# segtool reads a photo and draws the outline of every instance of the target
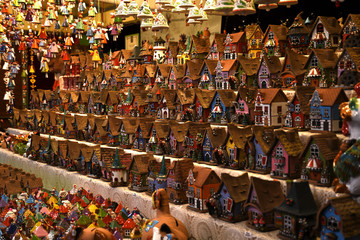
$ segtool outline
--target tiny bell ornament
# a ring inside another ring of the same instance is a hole
[[[152,27],[152,31],[161,31],[166,30],[170,27],[169,26],[165,17],[160,11],[155,17],[154,22]]]

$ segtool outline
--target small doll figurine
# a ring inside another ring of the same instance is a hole
[[[45,30],[45,28],[46,27],[42,26],[40,31],[38,35],[38,38],[42,40],[46,40],[47,38],[47,34]]]
[[[53,58],[56,58],[57,54],[59,53],[60,47],[56,42],[56,39],[54,38],[50,46],[51,50],[50,49],[51,53],[51,57]]]
[[[68,16],[69,14],[69,12],[66,3],[64,6],[63,4],[60,8],[61,14],[65,16]]]
[[[101,36],[102,38],[100,44],[101,42],[101,47],[103,48],[105,44],[107,44],[108,39],[109,41],[108,35],[106,30],[102,30],[101,32]]]
[[[26,38],[22,37],[21,38],[18,50],[22,52],[26,50],[26,44],[25,39]]]
[[[23,13],[20,11],[18,11],[16,15],[16,21],[19,22],[23,22],[24,18]]]
[[[62,24],[62,27],[65,28],[69,27],[68,20],[66,16],[65,15],[64,20]]]
[[[15,76],[19,71],[20,70],[20,66],[17,62],[13,62],[10,68],[11,75]]]
[[[14,49],[13,48],[9,48],[7,54],[7,59],[10,63],[14,61],[15,59]]]
[[[88,16],[91,17],[95,17],[97,13],[97,10],[95,6],[94,8],[94,3],[92,2],[91,1],[90,6],[88,12]]]
[[[90,55],[92,56],[92,60],[94,63],[94,68],[97,68],[98,66],[98,64],[101,60],[98,49],[97,45],[94,45],[93,48],[93,50],[90,50],[91,54]]]
[[[26,14],[25,21],[32,22],[33,18],[32,16],[33,14],[31,7],[28,7],[27,10]]]
[[[78,11],[79,13],[83,13],[86,9],[86,4],[82,1],[84,0],[80,0],[78,6]]]
[[[47,59],[44,53],[41,60],[40,68],[41,72],[45,73],[45,77],[48,78],[49,65],[48,67],[49,60],[48,57]]]
[[[74,41],[70,34],[71,33],[68,33],[66,38],[65,39],[65,48],[70,49],[71,49],[72,45],[73,45]]]

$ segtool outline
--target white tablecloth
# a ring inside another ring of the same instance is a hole
[[[132,192],[125,187],[113,188],[107,183],[97,179],[93,179],[74,172],[69,172],[63,169],[46,165],[46,164],[33,161],[15,154],[5,149],[0,149],[0,163],[5,163],[20,168],[37,176],[42,178],[45,189],[51,189],[55,187],[59,190],[63,188],[69,191],[75,183],[78,187],[83,187],[87,190],[91,190],[95,194],[100,194],[104,197],[109,197],[115,201],[119,201],[131,209],[136,207],[150,219],[155,217],[155,212],[152,208],[151,197],[143,193]],[[177,205],[171,204],[171,213],[176,217],[185,223],[192,237],[199,240],[218,239],[277,239],[276,235],[279,231],[274,231],[266,233],[261,233],[246,227],[245,222],[235,223],[229,223],[213,218],[208,213],[198,213],[187,209],[185,205]],[[331,188],[311,186],[312,191],[316,202],[319,207],[325,203],[328,198],[336,196]],[[234,176],[242,175],[245,171],[234,170],[194,163],[197,165],[206,166],[211,168],[220,176],[221,173],[226,172]],[[26,131],[15,129],[7,129],[10,134],[26,134]],[[269,180],[271,180],[270,175],[264,175],[249,173],[250,176],[254,176]],[[133,154],[141,154],[141,152],[124,149],[125,151]],[[285,194],[286,181],[280,180]],[[154,156],[160,161],[163,156]],[[52,136],[52,138],[62,138],[58,137]],[[91,145],[91,143],[84,143]]]

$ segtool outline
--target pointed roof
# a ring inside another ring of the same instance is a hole
[[[210,107],[212,100],[215,94],[215,90],[205,90],[197,88],[195,90],[196,96],[198,99],[202,107],[205,108],[205,109]]]
[[[315,87],[309,86],[296,86],[295,89],[295,93],[292,100],[290,101],[293,102],[296,98],[299,100],[300,104],[300,108],[303,114],[309,114],[310,112],[310,105],[309,103],[313,95],[313,93],[315,89]]]
[[[171,57],[174,58],[176,58],[178,53],[179,47],[179,46],[178,42],[174,41],[169,41],[168,48],[168,53],[169,51],[171,53]]]
[[[227,133],[226,128],[222,127],[214,127],[212,128],[211,126],[206,129],[206,131],[207,135],[211,143],[213,148],[216,148],[221,146],[224,144],[227,137]],[[202,139],[205,140],[205,137]]]
[[[303,12],[300,12],[295,18],[293,22],[289,28],[288,31],[287,35],[298,34],[309,34],[310,32],[310,28],[305,24],[305,20],[302,17]]]
[[[333,34],[338,35],[341,33],[341,27],[339,24],[338,20],[334,17],[322,16],[318,16],[310,32],[313,32],[315,28],[316,27],[318,22],[321,21],[324,27],[329,33],[329,34]]]
[[[262,57],[262,61],[264,61],[271,74],[275,74],[280,72],[282,68],[282,66],[281,62],[279,58],[275,56],[269,56],[265,55]]]
[[[253,133],[252,132],[251,126],[242,127],[242,128],[239,127],[233,124],[228,124],[228,137],[231,136],[233,141],[235,145],[238,149],[245,149],[245,146],[248,141],[251,137]]]
[[[285,55],[285,59],[284,63],[286,63],[288,59],[291,66],[291,71],[296,75],[294,76],[299,76],[305,73],[306,70],[304,69],[306,62],[307,64],[308,56],[300,54],[297,53],[291,49],[287,48],[286,51]],[[282,71],[285,71],[286,67],[286,64],[284,64],[282,68]]]
[[[257,29],[258,30],[259,29],[262,34],[263,34],[263,33],[259,25],[254,23],[251,24],[246,26],[245,29],[246,37],[248,41],[255,33]]]
[[[279,181],[270,181],[259,178],[253,177],[250,178],[250,182],[251,184],[250,189],[245,207],[249,205],[251,205],[257,207],[263,214],[266,213],[273,211],[274,208],[279,206],[284,200],[285,198],[282,192],[281,185]],[[251,203],[250,200],[252,192],[252,190],[256,192],[257,198],[257,202],[259,203]]]
[[[201,188],[210,180],[210,184],[214,184],[216,182],[220,183],[220,179],[216,173],[211,168],[196,166],[191,171],[193,172],[194,180],[195,178],[194,184],[196,187]]]
[[[318,93],[322,101],[321,102],[321,106],[332,106],[336,103],[340,104],[340,103],[348,101],[348,99],[343,89],[341,88],[316,88],[316,90]]]
[[[253,139],[255,138],[258,143],[264,154],[268,154],[269,152],[273,147],[275,143],[276,139],[275,138],[274,127],[270,126],[252,126],[253,132]]]
[[[198,75],[201,75],[201,72],[203,69],[205,65],[207,67],[210,74],[210,75],[214,75],[216,74],[216,70],[215,72],[218,62],[218,60],[206,60],[208,59],[204,60],[202,67],[201,67],[199,72]]]
[[[285,199],[280,206],[275,208],[275,210],[291,214],[296,216],[301,217],[313,216],[317,214],[318,209],[316,205],[315,201],[309,186],[309,183],[304,181],[300,182],[291,182],[291,188]],[[287,198],[292,200],[292,204],[288,204]]]
[[[194,35],[191,36],[192,40],[192,43],[190,44],[193,44],[197,53],[208,53],[210,48],[210,41],[208,37],[198,37]]]
[[[250,181],[248,175],[248,173],[245,173],[236,177],[231,175],[227,173],[221,173],[221,178],[222,182],[220,186],[219,187],[218,193],[220,193],[220,190],[221,192],[224,184],[235,204],[236,203],[243,202],[247,200],[250,185]]]
[[[355,24],[358,29],[360,29],[360,14],[348,14],[348,15],[343,25],[343,28],[346,27],[346,26],[350,20],[352,20],[354,24]]]
[[[259,68],[261,63],[261,59],[259,58],[246,58],[242,56],[239,56],[238,58],[239,64],[243,69],[245,72],[247,76],[252,76],[257,74]]]
[[[218,52],[224,52],[225,48],[225,44],[224,44],[226,36],[225,34],[215,33],[214,38],[212,45],[215,43],[217,44],[217,48]]]
[[[265,39],[270,31],[271,30],[274,34],[276,38],[280,41],[286,41],[287,39],[287,27],[283,25],[275,25],[269,24],[266,31],[264,35],[263,41],[265,41]]]
[[[358,71],[360,70],[360,47],[351,47],[353,48],[348,48],[344,49],[344,50],[338,59],[337,65],[338,64],[344,54],[347,53],[350,55],[351,59],[355,64],[357,68],[357,72]],[[360,14],[359,15],[360,17]]]
[[[262,98],[262,103],[265,104],[270,104],[275,100],[278,102],[287,102],[288,100],[286,96],[282,90],[278,88],[269,88],[267,89],[259,89],[257,90],[260,94]]]
[[[218,90],[216,91],[218,94],[221,100],[225,107],[229,107],[233,106],[233,102],[236,100],[236,95],[234,91],[232,90],[228,90],[224,89],[222,90]],[[215,94],[214,98],[216,96]]]
[[[323,68],[335,68],[338,58],[333,49],[312,49],[312,52],[306,63],[306,67],[307,66],[309,65],[313,55],[315,55]]]
[[[162,159],[161,166],[159,173],[158,174],[159,179],[160,178],[165,178],[167,176],[167,172],[166,165],[165,157],[164,154]]]
[[[147,173],[148,171],[148,164],[150,160],[155,158],[154,157],[152,154],[141,154],[139,155],[135,155],[134,154],[133,159],[130,165],[130,169],[132,169],[133,171],[134,163],[137,170],[135,170],[139,173]]]
[[[235,59],[231,59],[229,60],[223,60],[222,59],[221,64],[223,68],[222,67],[222,72],[229,72],[231,70],[236,70],[233,68],[237,67],[237,65],[238,61]]]
[[[125,167],[125,166],[121,164],[119,156],[119,151],[117,147],[116,149],[113,162],[112,167],[114,169],[126,168]]]
[[[297,130],[295,129],[290,130],[286,131],[278,129],[276,130],[275,131],[275,135],[278,141],[284,146],[286,153],[290,156],[294,157],[298,157],[302,152],[303,148],[303,144],[301,143],[299,135]]]
[[[184,105],[189,104],[193,104],[195,99],[195,89],[193,88],[189,88],[191,89],[177,89],[177,95],[179,99],[181,104]]]
[[[185,159],[178,160],[174,160],[169,168],[169,170],[174,170],[175,177],[175,181],[178,182],[185,182],[188,176],[189,170],[193,168],[194,168],[193,161],[194,160],[190,159],[184,158]]]
[[[333,132],[324,132],[316,134],[310,136],[305,144],[302,152],[300,156],[300,157],[304,157],[312,142],[314,141],[318,147],[321,154],[324,157],[325,161],[332,161],[335,157],[339,151],[340,143],[339,145],[339,140],[335,133]]]

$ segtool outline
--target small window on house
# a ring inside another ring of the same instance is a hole
[[[275,156],[278,157],[283,157],[283,148],[279,146],[279,147],[276,148],[276,151]]]
[[[317,26],[317,32],[320,33],[324,32],[324,29],[323,24],[319,23]]]
[[[267,75],[268,73],[266,68],[262,68],[261,73],[261,75]]]
[[[273,40],[274,38],[274,33],[273,32],[269,32],[269,37],[268,38],[269,40]]]
[[[244,112],[245,104],[244,102],[240,102],[239,104],[239,108],[242,112],[243,110]]]
[[[291,84],[293,80],[293,78],[289,77],[287,78],[286,79],[286,84],[287,86],[291,85]]]
[[[278,106],[277,109],[277,113],[280,114],[282,113],[282,106]]]
[[[338,230],[338,222],[336,218],[332,216],[333,217],[329,217],[327,220],[327,228],[331,230],[331,231],[335,231]]]
[[[292,227],[292,225],[291,216],[287,215],[285,215],[284,218],[284,223],[283,227],[284,225],[284,230],[286,231],[290,231]]]
[[[217,96],[215,100],[215,104],[217,105],[221,105],[221,100],[219,96]]]
[[[296,104],[294,110],[296,113],[299,113],[301,109],[300,106],[300,104]]]
[[[346,64],[346,68],[349,69],[351,69],[353,64],[352,65],[352,61],[348,60]]]
[[[355,25],[351,27],[351,32],[353,32],[357,31],[357,29]]]
[[[317,145],[316,144],[312,144],[310,147],[310,154],[311,158],[318,158],[319,156],[319,149]]]
[[[324,109],[324,116],[325,118],[329,118],[329,109]]]
[[[280,115],[278,118],[278,122],[277,120],[278,124],[280,124],[282,123],[282,117]]]
[[[252,45],[256,45],[257,44],[256,39],[252,39],[251,44]]]
[[[349,34],[350,30],[349,27],[346,27],[345,30],[345,34]]]
[[[339,66],[340,69],[344,69],[345,63],[344,65],[344,61],[340,61]]]
[[[317,57],[314,56],[311,60],[311,67],[317,67],[318,65],[318,61]]]
[[[201,198],[200,189],[197,189],[197,198]]]
[[[288,64],[286,65],[286,69],[290,70],[291,66],[292,65]]]

